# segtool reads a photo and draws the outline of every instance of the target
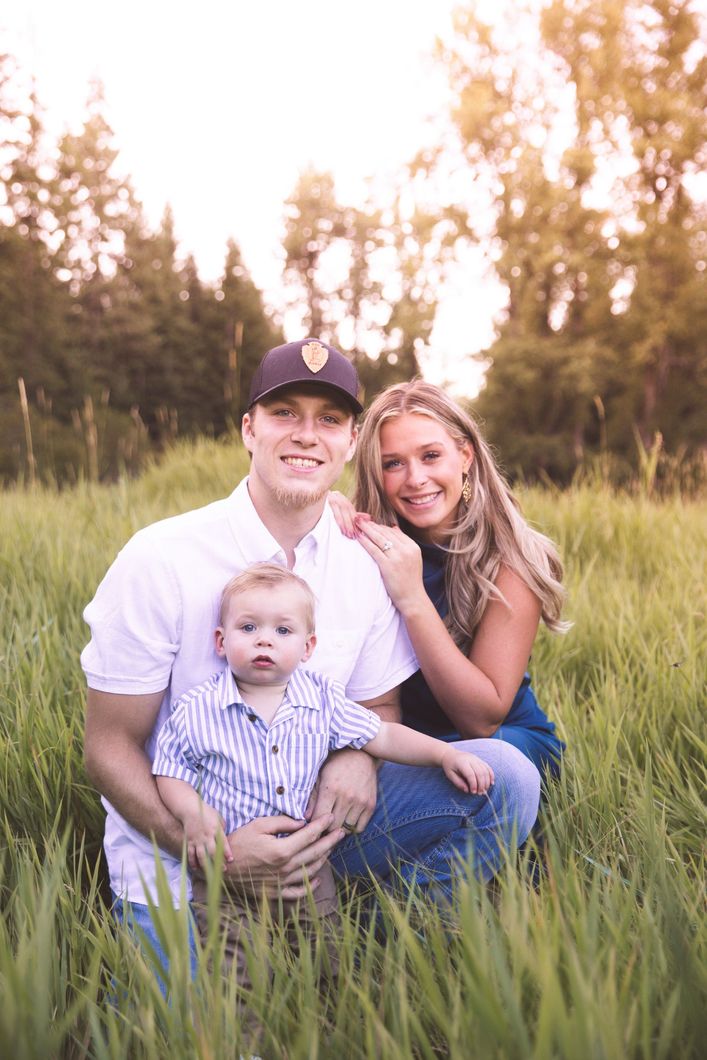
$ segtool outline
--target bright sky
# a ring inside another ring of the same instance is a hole
[[[228,236],[236,239],[254,279],[272,305],[280,307],[282,208],[301,170],[309,164],[333,171],[341,200],[352,203],[363,198],[366,178],[388,181],[429,137],[429,120],[445,113],[446,83],[444,72],[428,59],[436,35],[446,32],[456,0],[189,0],[124,0],[118,5],[76,0],[68,7],[53,0],[27,0],[6,7],[0,18],[1,42],[36,79],[38,93],[53,133],[80,123],[91,76],[101,77],[123,169],[130,174],[151,221],[156,225],[167,201],[172,205],[183,252],[194,252],[203,279],[215,279],[221,271]],[[426,377],[470,396],[478,389],[479,367],[466,356],[491,342],[493,314],[504,304],[504,293],[488,277],[480,254],[470,251],[462,268],[444,292],[424,369]]]

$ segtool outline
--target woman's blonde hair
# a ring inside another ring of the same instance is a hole
[[[473,449],[473,460],[468,472],[471,494],[468,504],[460,499],[457,521],[444,546],[449,556],[445,568],[446,590],[449,609],[446,623],[455,642],[464,649],[468,648],[490,598],[504,599],[494,583],[502,564],[514,571],[540,600],[542,619],[551,630],[562,631],[568,627],[559,619],[565,596],[561,583],[562,567],[556,548],[550,539],[530,527],[522,516],[518,505],[475,421],[437,386],[417,379],[410,382],[391,386],[376,397],[367,411],[360,431],[356,462],[355,507],[383,525],[397,525],[398,519],[384,492],[380,432],[385,423],[404,414],[423,415],[440,423],[460,448],[466,443]]]

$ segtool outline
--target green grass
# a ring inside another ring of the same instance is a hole
[[[387,930],[384,944],[362,923],[356,898],[344,898],[340,990],[330,997],[317,990],[317,959],[308,954],[295,964],[289,948],[256,932],[254,958],[274,964],[274,982],[258,984],[247,1002],[265,1029],[255,1051],[271,1058],[520,1057],[665,1058],[701,1056],[705,1031],[704,839],[705,835],[705,504],[616,494],[599,485],[578,485],[566,493],[526,489],[521,500],[533,522],[559,540],[566,565],[573,629],[564,637],[540,636],[530,665],[539,694],[568,745],[563,777],[548,793],[544,816],[547,874],[534,887],[524,858],[511,858],[491,891],[470,880],[461,885],[454,914],[444,920],[415,896],[404,906],[380,897]],[[231,1057],[241,1051],[237,990],[208,969],[219,940],[210,940],[197,983],[190,984],[184,959],[184,917],[167,908],[160,911],[165,938],[174,956],[174,1005],[164,1005],[152,971],[124,933],[115,930],[105,908],[105,874],[99,855],[103,811],[83,772],[81,757],[84,683],[77,656],[87,637],[80,613],[118,549],[135,528],[226,494],[247,469],[246,455],[234,444],[204,443],[180,447],[137,480],[68,490],[6,491],[0,509],[0,671],[0,1054],[18,1059],[40,1057]],[[104,996],[111,981],[121,1002],[111,1007]]]

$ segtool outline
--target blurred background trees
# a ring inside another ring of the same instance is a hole
[[[508,306],[495,342],[486,353],[489,365],[476,407],[508,465],[531,475],[543,472],[564,481],[587,455],[608,449],[623,462],[635,459],[637,446],[665,445],[670,451],[694,451],[705,442],[704,415],[707,395],[706,205],[691,194],[707,161],[707,68],[704,27],[692,4],[674,0],[554,0],[537,15],[519,11],[517,27],[484,25],[469,6],[458,12],[452,41],[441,57],[448,65],[455,98],[453,120],[470,180],[484,180],[492,190],[495,269],[508,290]],[[573,129],[561,147],[563,126]]]
[[[473,403],[509,471],[565,481],[599,454],[620,475],[650,449],[662,446],[678,458],[703,448],[707,382],[706,197],[707,67],[704,18],[690,0],[550,0],[545,6],[517,3],[508,22],[483,23],[473,2],[460,5],[450,34],[437,46],[453,95],[449,129],[407,166],[395,189],[356,205],[342,201],[330,172],[304,170],[283,207],[283,282],[289,315],[302,335],[311,333],[338,344],[357,364],[367,399],[384,386],[417,373],[435,321],[442,286],[460,246],[483,246],[508,299],[492,345],[480,355],[487,366],[482,392]],[[29,433],[36,467],[55,477],[114,474],[180,433],[222,433],[240,421],[252,372],[262,352],[283,339],[280,321],[266,306],[233,239],[226,244],[222,277],[216,282],[202,282],[193,257],[181,257],[169,207],[156,230],[151,228],[128,177],[122,172],[100,85],[91,86],[83,127],[51,141],[32,84],[8,54],[0,59],[0,479],[29,470]]]
[[[103,476],[139,466],[142,455],[181,433],[221,433],[239,421],[244,405],[244,388],[262,352],[282,339],[244,265],[235,242],[226,244],[223,274],[218,283],[202,283],[193,258],[180,260],[169,206],[157,231],[151,230],[129,179],[120,173],[112,129],[105,120],[101,85],[92,86],[83,128],[52,143],[44,132],[40,106],[10,56],[0,56],[0,369],[0,479],[28,472],[28,423],[35,465],[42,473],[62,480],[81,474]],[[23,411],[22,390],[28,399]]]
[[[339,202],[332,174],[311,169],[303,173],[285,206],[285,279],[292,305],[301,308],[304,331],[332,342],[348,354],[356,365],[364,393],[368,398],[390,384],[420,374],[418,354],[428,341],[436,315],[440,287],[460,232],[452,212],[440,206],[432,208],[416,201],[416,180],[408,173],[402,187],[383,205],[348,206]]]

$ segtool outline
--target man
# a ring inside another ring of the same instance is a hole
[[[376,711],[384,720],[399,720],[397,686],[418,667],[403,627],[385,591],[377,566],[359,545],[340,534],[326,503],[327,493],[355,451],[358,380],[352,364],[334,348],[309,338],[268,351],[252,381],[249,409],[242,423],[243,440],[252,457],[250,473],[229,498],[143,529],[130,540],[114,562],[84,614],[93,635],[81,658],[88,684],[85,744],[86,766],[107,807],[105,848],[113,891],[136,922],[151,933],[146,897],[156,897],[152,838],[157,841],[175,902],[180,898],[182,829],[160,800],[149,766],[156,736],[174,701],[184,692],[221,667],[208,631],[216,628],[220,592],[231,576],[257,560],[284,564],[308,581],[317,598],[319,641],[312,667],[343,683],[349,697]],[[513,830],[521,842],[535,820],[539,794],[537,771],[512,748],[502,747],[491,764],[497,779],[491,796],[461,796],[437,771],[385,764],[377,802],[376,765],[363,751],[345,750],[332,755],[322,771],[308,824],[277,816],[249,822],[228,838],[234,857],[226,871],[232,885],[297,898],[347,832],[331,863],[341,873],[376,871],[382,878],[390,877],[396,860],[404,863],[403,876],[448,892],[459,855],[464,856],[471,841],[480,873],[487,878],[495,872]]]

